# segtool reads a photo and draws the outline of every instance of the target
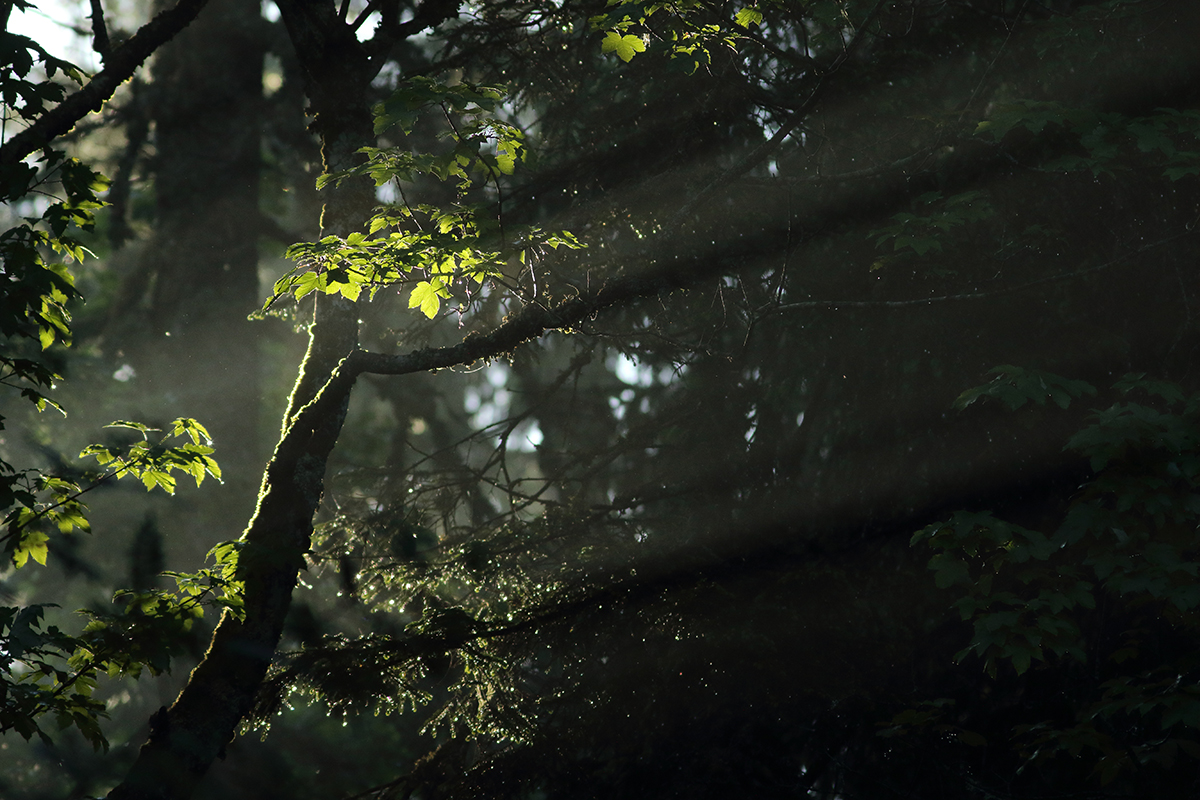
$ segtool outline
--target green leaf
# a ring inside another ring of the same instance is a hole
[[[630,34],[623,35],[617,31],[608,31],[602,43],[602,53],[614,52],[625,62],[629,62],[637,53],[644,52],[646,47],[641,37]]]
[[[159,470],[151,469],[147,469],[141,474],[141,479],[148,492],[157,486],[162,488],[169,494],[174,494],[175,488],[175,479],[167,473]]]
[[[211,436],[205,427],[195,419],[187,418],[177,418],[172,423],[172,435],[179,436],[185,433],[189,436],[193,444],[199,445],[202,439],[207,444],[212,442]]]
[[[1084,381],[1067,379],[1051,373],[1038,370],[1030,370],[1010,365],[1003,365],[988,371],[996,376],[990,383],[964,391],[954,400],[953,407],[961,410],[983,397],[991,397],[1004,403],[1013,411],[1031,401],[1038,405],[1045,405],[1048,399],[1063,409],[1068,407],[1071,399],[1096,394],[1096,388]]]
[[[1020,675],[1027,671],[1031,665],[1033,651],[1029,649],[1021,648],[1011,654],[1012,662],[1016,673]]]
[[[735,23],[743,28],[747,28],[751,25],[757,25],[762,23],[763,19],[762,13],[756,9],[752,8],[744,8],[737,12],[735,16]]]
[[[1178,384],[1167,381],[1145,379],[1144,373],[1126,373],[1113,387],[1125,394],[1137,389],[1143,391],[1151,395],[1160,397],[1172,404],[1182,402],[1185,398],[1184,392]]]
[[[110,463],[115,459],[115,455],[108,449],[98,444],[92,444],[79,453],[79,458],[94,457],[101,466]]]
[[[413,289],[409,299],[409,308],[418,307],[429,319],[435,317],[440,308],[440,300],[437,287],[430,281],[422,281]],[[435,279],[439,284],[441,280]]]
[[[38,564],[45,566],[48,554],[48,537],[45,533],[38,531],[25,531],[21,536],[21,540],[12,556],[15,567],[20,568],[24,566],[31,555]]]
[[[946,588],[958,584],[965,584],[971,581],[966,563],[945,553],[938,553],[929,560],[929,568],[935,570],[935,585],[939,588]]]
[[[309,271],[303,273],[297,277],[290,287],[297,301],[318,288],[320,284],[320,277],[316,272]]]
[[[151,427],[145,424],[133,421],[121,420],[116,420],[104,426],[107,428],[125,428],[138,431],[144,435],[150,432],[158,431],[159,429]]]
[[[1200,175],[1200,163],[1187,166],[1179,166],[1169,167],[1164,170],[1164,176],[1174,182],[1184,177]]]
[[[515,164],[517,160],[519,152],[519,143],[509,140],[502,140],[497,145],[497,153],[496,157],[497,167],[503,174],[510,175],[514,172]]]

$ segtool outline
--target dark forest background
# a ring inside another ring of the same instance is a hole
[[[207,649],[222,603],[185,626],[163,625],[176,580],[247,529],[277,437],[286,441],[322,339],[313,312],[353,323],[360,348],[379,353],[450,353],[437,367],[368,369],[357,379],[323,471],[323,493],[266,678],[193,796],[218,798],[549,797],[1076,798],[1197,796],[1200,755],[1200,388],[1196,225],[1200,212],[1200,7],[1184,0],[776,0],[654,3],[511,0],[254,3],[212,0],[106,103],[53,144],[110,178],[92,227],[77,236],[96,256],[71,265],[78,291],[69,349],[5,328],[5,359],[39,359],[61,377],[50,394],[70,413],[40,412],[13,390],[0,395],[3,462],[91,485],[99,468],[75,458],[91,441],[124,453],[141,433],[102,426],[119,418],[170,431],[172,418],[195,417],[211,433],[223,480],[148,494],[137,481],[104,481],[85,496],[91,534],[46,526],[46,566],[19,557],[33,524],[8,517],[0,605],[51,604],[44,621],[76,636],[96,613],[115,653],[98,685],[104,745],[78,719],[21,729],[13,688],[0,747],[0,794],[11,799],[100,796],[120,783]],[[393,231],[434,234],[432,261],[355,248],[350,238],[379,209]],[[391,156],[375,187],[359,173],[317,190],[317,178],[363,163],[337,154],[347,129]],[[41,212],[56,187],[49,160],[43,188],[6,194],[5,226]],[[336,277],[391,259],[402,265],[349,304]],[[110,49],[161,8],[104,7]],[[457,263],[433,315],[411,306],[410,293]],[[6,136],[49,110],[6,92]],[[6,87],[39,74],[20,70],[23,46],[5,30]],[[346,245],[338,262],[287,247],[332,235]],[[77,6],[77,45],[101,47],[93,6]],[[490,256],[487,278],[473,280],[456,240]],[[307,271],[325,280],[307,297],[279,278]],[[15,618],[0,617],[5,652],[20,643]],[[514,165],[502,168],[504,141],[520,142]],[[529,336],[492,337],[533,318]],[[27,668],[5,656],[9,687]]]

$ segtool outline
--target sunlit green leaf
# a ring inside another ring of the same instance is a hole
[[[408,304],[410,308],[418,307],[428,318],[433,318],[439,312],[441,300],[439,293],[439,288],[442,284],[438,278],[431,281],[422,281],[415,286],[411,293]]]
[[[763,19],[762,13],[757,9],[748,7],[740,10],[736,13],[735,18],[736,24],[744,28],[748,28],[752,25],[757,25],[762,23]]]
[[[644,52],[646,47],[641,37],[630,34],[622,34],[617,31],[608,31],[602,43],[602,53],[615,52],[622,61],[629,62],[637,53]]]

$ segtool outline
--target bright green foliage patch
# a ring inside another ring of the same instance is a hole
[[[143,438],[130,446],[122,453],[97,444],[90,445],[80,453],[80,457],[92,457],[108,470],[107,474],[119,479],[129,476],[140,479],[147,489],[161,488],[169,494],[174,494],[176,482],[173,472],[180,471],[190,475],[199,487],[208,474],[220,481],[221,475],[219,464],[210,456],[214,451],[207,429],[194,419],[179,418],[173,422],[171,433],[163,437],[156,443],[150,443],[149,434],[158,430],[140,423],[124,421],[113,422],[106,427],[131,429],[139,432]],[[179,446],[166,446],[169,439],[186,437],[191,440]]]
[[[739,10],[735,16],[735,23],[744,28],[748,28],[753,25],[758,25],[762,23],[764,18],[762,12],[755,8],[751,7]]]
[[[342,172],[320,176],[317,188],[363,174],[370,175],[378,186],[395,179],[409,182],[416,173],[430,174],[441,180],[455,178],[460,189],[469,188],[473,181],[472,172],[491,178],[499,174],[511,174],[518,160],[523,160],[525,154],[524,135],[520,129],[497,116],[496,112],[505,95],[502,89],[462,83],[449,86],[423,76],[406,79],[390,98],[375,107],[375,132],[380,135],[398,127],[404,136],[410,136],[418,118],[431,111],[440,111],[450,128],[440,137],[452,143],[452,148],[438,153],[413,153],[402,148],[362,148],[369,158],[366,163]]]
[[[328,236],[318,242],[294,244],[286,253],[298,265],[278,280],[264,310],[286,294],[300,299],[316,291],[356,300],[365,292],[373,299],[380,289],[412,284],[408,305],[431,318],[438,314],[443,300],[452,299],[454,286],[461,285],[466,299],[471,296],[470,288],[500,275],[500,269],[513,251],[521,258],[546,248],[583,247],[570,232],[548,233],[534,226],[504,228],[488,205],[467,203],[465,194],[479,183],[494,182],[511,173],[526,154],[523,132],[495,115],[504,95],[500,89],[462,84],[450,86],[419,76],[406,80],[391,98],[375,107],[377,133],[397,128],[407,137],[420,115],[438,110],[450,127],[441,137],[452,145],[439,153],[415,153],[401,146],[361,148],[367,161],[346,171],[320,176],[318,187],[336,185],[349,178],[368,176],[379,186],[394,181],[399,187],[421,175],[456,183],[460,202],[444,207],[406,203],[382,208],[368,221],[366,233],[353,233],[346,237]]]
[[[689,74],[712,63],[712,51],[718,47],[736,49],[739,28],[745,29],[748,23],[762,23],[762,13],[755,9],[743,9],[724,25],[710,21],[701,3],[690,0],[682,2],[646,2],[639,0],[610,0],[606,12],[589,18],[591,30],[603,33],[600,52],[616,54],[626,64],[638,54],[652,50],[663,54]],[[657,15],[654,27],[647,23]]]
[[[75,726],[96,749],[107,749],[108,743],[98,724],[107,714],[104,704],[91,698],[99,676],[136,678],[147,668],[153,675],[169,671],[172,659],[185,649],[206,606],[242,615],[242,582],[235,577],[240,543],[226,541],[209,553],[216,566],[193,574],[165,573],[177,581],[177,593],[159,590],[118,591],[112,599],[122,607],[113,613],[80,610],[91,619],[78,637],[65,634],[58,628],[41,624],[45,609],[53,606],[0,607],[0,734],[12,729],[28,739],[36,734],[48,743],[51,739],[38,720],[52,714],[59,729]]]
[[[590,30],[603,33],[601,53],[613,53],[626,63],[639,53],[652,52],[663,54],[689,74],[711,65],[715,50],[737,51],[753,29],[772,25],[774,17],[792,18],[798,8],[802,9],[806,24],[807,45],[811,54],[844,49],[847,34],[853,34],[860,14],[865,15],[872,4],[859,5],[841,0],[758,0],[733,12],[725,9],[718,13],[711,5],[693,0],[677,0],[673,2],[657,2],[653,0],[609,0],[605,12],[589,18]]]
[[[27,739],[36,734],[48,743],[51,739],[38,720],[52,714],[60,729],[74,725],[96,749],[107,749],[108,743],[98,724],[107,714],[104,703],[91,699],[99,676],[137,678],[145,668],[155,675],[169,670],[172,658],[185,649],[206,606],[242,614],[242,583],[235,579],[238,543],[219,544],[210,554],[217,566],[194,574],[168,573],[179,585],[176,593],[159,590],[119,591],[112,599],[123,606],[112,614],[80,610],[91,618],[79,637],[67,635],[55,626],[44,627],[41,620],[48,605],[33,605],[21,608],[0,607],[0,734],[12,729]]]
[[[608,31],[605,35],[602,45],[602,53],[614,52],[622,61],[629,62],[637,53],[645,52],[646,46],[640,37],[630,34],[622,34],[617,31]]]
[[[48,150],[42,154],[42,169],[23,163],[4,169],[4,201],[10,202],[29,193],[61,191],[65,197],[49,204],[39,217],[26,217],[22,223],[0,234],[0,257],[4,264],[4,291],[0,293],[0,334],[6,338],[35,340],[42,351],[57,343],[70,345],[70,315],[67,305],[80,297],[66,261],[46,261],[47,253],[78,263],[90,254],[68,231],[90,231],[94,224],[92,213],[103,205],[96,194],[107,187],[107,180],[75,159],[66,158],[62,152]],[[42,391],[51,388],[59,376],[39,360],[16,357],[6,352],[0,354],[0,384],[15,388],[42,411],[48,406],[59,407]]]
[[[104,703],[92,698],[96,671],[82,672],[70,669],[68,662],[79,641],[61,632],[56,626],[44,626],[43,618],[47,605],[31,605],[22,608],[0,607],[0,732],[14,730],[26,739],[38,734],[45,742],[50,739],[37,722],[38,718],[48,713],[54,714],[60,727],[75,726],[96,748],[108,746],[99,728],[99,719],[106,715]]]
[[[3,290],[0,294],[0,385],[16,390],[40,411],[50,407],[66,412],[47,393],[61,377],[40,357],[29,354],[33,342],[38,352],[72,343],[70,304],[81,299],[70,267],[91,254],[75,235],[92,230],[107,180],[82,162],[47,147],[31,162],[20,162],[0,169],[0,200],[21,211],[37,212],[0,234]],[[136,596],[120,614],[94,616],[80,637],[72,636],[43,621],[48,604],[0,608],[0,733],[14,730],[28,740],[35,734],[50,741],[40,719],[52,715],[59,729],[75,726],[96,749],[108,747],[98,723],[106,714],[104,704],[91,698],[99,674],[137,674],[143,666],[161,672],[191,625],[197,601],[178,602],[154,593]],[[4,512],[0,549],[16,568],[47,563],[53,533],[91,532],[82,495],[111,478],[136,477],[149,489],[159,487],[173,494],[177,470],[192,476],[198,484],[208,475],[221,478],[207,431],[195,420],[180,418],[161,441],[150,443],[151,427],[124,421],[111,425],[140,432],[142,440],[119,452],[97,444],[84,449],[83,456],[93,456],[106,469],[85,485],[35,469],[19,469],[0,459],[0,512]],[[50,79],[60,72],[82,84],[82,71],[50,54],[26,37],[0,31],[0,99],[17,119],[33,121],[65,96],[65,88],[50,80],[28,79],[38,65]],[[183,444],[169,445],[170,438],[184,438]],[[30,198],[49,198],[45,203],[29,203]],[[18,0],[16,8],[32,7]]]
[[[175,574],[183,599],[162,591],[118,592],[114,599],[127,601],[122,612],[107,614],[84,612],[93,618],[79,637],[68,636],[53,626],[39,630],[45,605],[0,609],[0,731],[15,730],[27,739],[36,734],[49,741],[37,718],[53,713],[61,729],[73,725],[97,748],[108,748],[98,724],[105,714],[104,704],[90,699],[98,674],[137,676],[144,666],[156,674],[169,668],[171,656],[182,648],[195,619],[203,614],[203,603],[240,611],[240,583],[233,579],[237,554],[223,560],[218,552],[218,568],[191,575]],[[0,538],[15,567],[24,567],[30,558],[44,566],[48,558],[49,525],[64,533],[89,529],[80,496],[109,478],[136,477],[150,490],[157,487],[174,493],[176,470],[191,475],[198,485],[209,475],[221,479],[207,430],[193,419],[176,419],[170,433],[152,445],[147,435],[155,429],[139,423],[119,422],[110,426],[138,431],[143,439],[118,452],[100,445],[88,446],[80,456],[92,456],[107,470],[83,490],[76,483],[34,472],[19,475],[27,487],[14,492],[20,505],[5,518],[6,530]],[[184,444],[169,447],[171,438],[184,438]]]

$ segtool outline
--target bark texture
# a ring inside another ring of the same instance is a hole
[[[358,350],[357,308],[341,297],[318,296],[307,351],[285,415],[280,439],[265,473],[254,513],[242,539],[238,576],[244,581],[244,619],[225,613],[213,635],[209,649],[173,705],[154,716],[149,737],[125,780],[108,795],[115,800],[184,800],[233,736],[252,703],[280,639],[299,571],[310,546],[313,523],[324,490],[326,466],[344,421],[350,393],[359,370],[343,367]],[[457,13],[458,0],[441,0],[423,5],[409,22],[399,23],[397,14],[387,15],[370,43],[359,42],[351,25],[339,17],[333,3],[320,0],[279,0],[278,5],[303,74],[315,131],[320,136],[323,172],[344,170],[361,158],[358,149],[375,141],[368,93],[371,81],[394,44]],[[346,235],[364,225],[376,201],[371,181],[363,179],[328,188],[321,223],[322,235]]]
[[[281,635],[298,572],[310,543],[313,519],[323,493],[326,464],[344,421],[352,380],[320,392],[341,360],[357,348],[357,326],[354,305],[323,296],[318,302],[309,345],[273,457],[267,467],[253,517],[244,533],[238,575],[244,582],[244,619],[225,614],[216,628],[209,649],[174,704],[152,721],[151,733],[124,782],[108,795],[115,800],[185,799],[233,736],[263,679]],[[366,94],[371,75],[366,54],[347,27],[334,17],[332,5],[307,2],[279,3],[308,80],[308,90],[321,140],[325,172],[350,165],[358,148],[374,140]],[[323,234],[345,235],[366,219],[375,199],[370,181],[358,181],[330,191],[322,221]],[[325,397],[319,408],[311,402],[321,392]]]

